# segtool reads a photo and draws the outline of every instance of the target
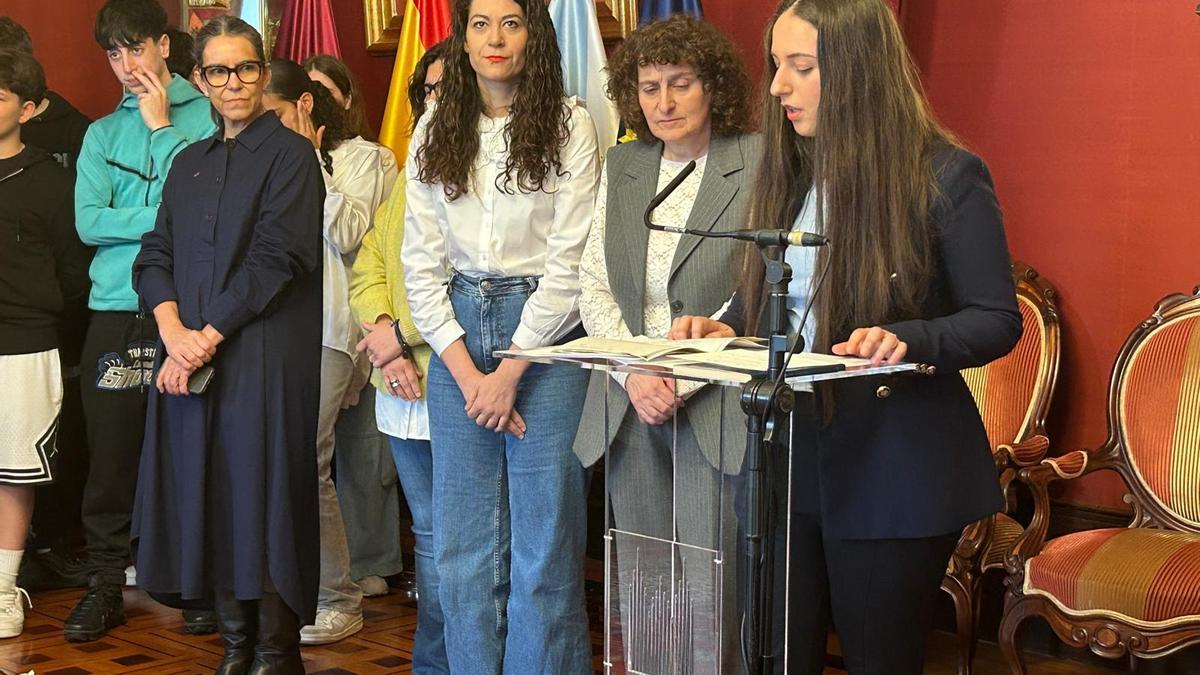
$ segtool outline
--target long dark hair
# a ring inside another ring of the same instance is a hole
[[[347,128],[344,112],[328,90],[320,84],[311,80],[303,67],[293,61],[285,59],[273,59],[270,63],[272,78],[265,91],[294,104],[298,102],[305,92],[313,97],[313,108],[311,117],[314,128],[325,127],[320,152],[327,170],[332,174],[333,168],[330,153],[349,138],[353,137],[353,133]]]
[[[347,128],[368,141],[377,142],[379,138],[367,121],[363,94],[353,73],[343,61],[329,54],[318,54],[305,59],[303,66],[305,72],[318,71],[327,76],[350,102],[349,108],[344,112],[347,119]]]
[[[504,132],[509,152],[504,173],[497,180],[497,187],[512,194],[514,178],[519,192],[534,192],[541,190],[547,177],[561,171],[560,150],[569,138],[571,110],[565,105],[560,53],[553,25],[543,0],[514,0],[525,13],[528,35],[525,51],[525,67],[518,84]],[[417,155],[420,181],[428,184],[441,183],[448,198],[454,200],[468,191],[473,165],[480,148],[479,119],[485,110],[477,79],[465,49],[465,37],[471,0],[457,0],[452,17],[452,31],[445,60],[438,102]]]
[[[763,149],[757,176],[758,192],[748,211],[752,228],[790,228],[815,180],[818,219],[834,246],[818,254],[818,269],[829,261],[828,286],[816,302],[816,349],[826,351],[855,328],[916,317],[935,265],[931,211],[939,194],[931,156],[937,143],[957,144],[957,140],[934,119],[892,10],[881,0],[782,0],[767,28],[763,108]],[[770,56],[772,27],[788,11],[812,24],[818,31],[817,55],[821,81],[818,128],[814,138],[799,137],[768,88],[777,70]],[[755,250],[745,258],[742,280],[748,330],[755,330],[762,307],[763,263]]]
[[[448,48],[449,40],[445,38],[428,49],[419,60],[410,79],[407,92],[412,114],[412,126],[414,131],[418,121],[424,114],[427,108],[425,82],[430,67],[440,59],[444,59]]]

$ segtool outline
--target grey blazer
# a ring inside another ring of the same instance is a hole
[[[643,211],[656,193],[663,145],[634,142],[615,146],[607,153],[608,187],[606,198],[607,217],[604,247],[611,289],[628,328],[635,335],[642,335],[648,240],[648,232],[643,223]],[[725,231],[746,227],[745,216],[751,191],[748,184],[759,153],[759,139],[756,134],[712,139],[701,185],[686,226],[695,230]],[[708,239],[684,235],[675,252],[668,284],[672,315],[713,315],[729,300],[736,286],[734,265],[741,248],[731,241]],[[734,475],[740,470],[745,440],[745,417],[739,406],[739,389],[707,386],[689,398],[684,409],[689,425],[704,456],[714,466]],[[631,403],[623,388],[615,383],[609,389],[608,430],[604,434],[605,390],[611,378],[607,373],[593,372],[573,449],[584,466],[593,465],[609,447]],[[725,394],[724,461],[721,465],[721,394]]]

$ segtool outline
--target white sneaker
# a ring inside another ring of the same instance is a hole
[[[26,591],[20,588],[16,588],[10,592],[0,592],[0,638],[10,638],[19,636],[23,631],[26,603],[32,609],[32,604]]]
[[[375,575],[371,575],[355,581],[360,588],[364,597],[376,597],[388,595],[390,589],[386,580],[379,576]]]
[[[300,642],[304,645],[317,645],[328,644],[342,640],[360,631],[363,626],[363,618],[361,612],[355,613],[350,613],[332,609],[318,609],[314,625],[303,627],[300,632]]]

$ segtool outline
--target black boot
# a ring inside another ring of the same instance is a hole
[[[230,591],[218,591],[214,596],[215,614],[225,652],[223,660],[214,671],[214,675],[245,675],[249,670],[254,659],[254,645],[256,640],[258,615],[257,601],[238,601]]]
[[[218,620],[215,612],[207,610],[190,610],[184,609],[182,613],[184,624],[184,633],[191,635],[210,635],[218,632]]]
[[[298,617],[286,604],[278,594],[265,592],[258,605],[258,634],[254,650],[254,661],[247,675],[305,675],[300,652],[300,623]]]
[[[122,588],[117,584],[93,575],[89,582],[90,587],[64,623],[64,636],[68,642],[88,642],[100,639],[111,629],[125,622]]]

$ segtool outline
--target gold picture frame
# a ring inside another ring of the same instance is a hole
[[[607,8],[620,27],[620,37],[623,38],[637,28],[638,18],[638,0],[601,0],[601,4]],[[598,12],[598,15],[603,15],[603,12]]]
[[[390,54],[396,51],[400,36],[401,28],[406,0],[363,0],[367,50],[373,54]]]

